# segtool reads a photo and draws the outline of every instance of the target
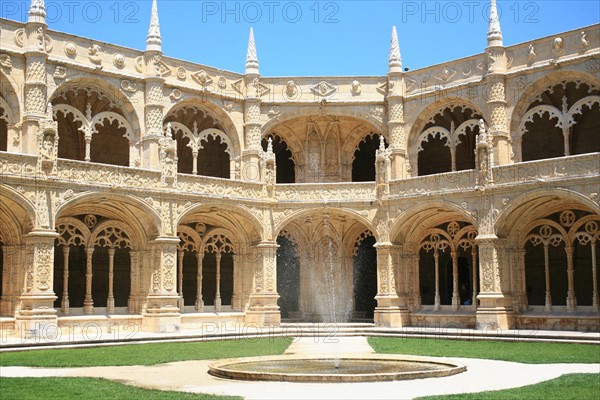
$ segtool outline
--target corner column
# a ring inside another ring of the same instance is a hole
[[[374,245],[377,251],[377,285],[378,291],[375,297],[377,304],[374,314],[374,321],[377,326],[394,327],[399,327],[406,326],[409,322],[408,308],[406,306],[404,298],[400,299],[396,290],[394,263],[394,257],[397,256],[398,247],[393,245],[389,242],[379,242]],[[404,287],[404,281],[400,285]]]
[[[33,231],[26,236],[25,241],[26,249],[25,280],[20,302],[20,309],[17,313],[15,323],[26,336],[44,336],[49,325],[55,325],[57,320],[54,302],[57,297],[53,291],[54,263],[54,242],[58,234],[53,230],[40,229]]]
[[[150,281],[151,286],[147,300],[147,306],[143,313],[143,324],[144,330],[154,332],[177,332],[181,327],[181,316],[179,306],[180,297],[177,288],[177,246],[180,240],[179,237],[157,237],[152,244],[152,273]]]
[[[261,326],[275,326],[280,324],[281,320],[281,316],[277,300],[280,298],[277,292],[276,273],[277,249],[280,246],[275,242],[260,242],[256,247],[256,259],[257,263],[254,275],[254,281],[253,290],[249,299],[249,307],[246,315],[245,322],[250,323],[257,324]]]
[[[478,329],[514,329],[515,323],[514,311],[512,307],[513,302],[513,298],[508,295],[510,289],[509,280],[506,267],[507,259],[504,253],[505,241],[501,240],[494,234],[481,234],[475,239],[478,245],[479,253],[480,277],[480,291],[477,297],[479,301],[479,305],[476,312],[476,325]]]

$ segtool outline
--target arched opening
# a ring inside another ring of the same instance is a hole
[[[574,116],[576,123],[572,128],[571,137],[571,154],[575,155],[596,152],[600,152],[600,103],[594,103],[590,110],[589,107],[583,107],[583,112]]]
[[[563,133],[561,129],[556,127],[556,119],[550,119],[546,116],[542,117],[535,115],[532,122],[526,124],[527,131],[522,138],[522,161],[529,161],[533,160],[551,158],[565,156]]]
[[[197,255],[190,251],[185,250],[183,253],[182,278],[182,287],[180,292],[183,296],[184,306],[193,306],[196,304],[198,283],[198,266]]]
[[[455,311],[462,306],[474,304],[477,294],[477,276],[476,272],[478,267],[475,239],[477,232],[473,226],[465,222],[459,221],[453,221],[428,230],[420,245],[419,252],[419,288],[422,305],[433,305],[435,311],[440,310],[443,305],[451,305]]]
[[[129,166],[129,157],[130,153],[129,146],[129,140],[124,136],[125,132],[125,128],[119,128],[117,120],[110,123],[105,123],[104,126],[98,127],[98,132],[93,135],[90,154],[92,162],[115,165],[125,166]]]
[[[277,238],[277,243],[279,247],[277,250],[277,291],[280,296],[278,303],[280,307],[281,317],[287,319],[294,318],[298,315],[299,307],[300,275],[300,261],[297,250],[297,245],[289,238],[280,234]]]
[[[131,141],[133,133],[132,129],[118,105],[105,94],[102,90],[91,87],[79,87],[73,86],[60,91],[52,100],[54,112],[54,117],[58,124],[59,141],[58,146],[58,157],[68,159],[114,165],[129,166],[130,162]]]
[[[447,144],[447,138],[443,137],[431,137],[428,141],[420,143],[423,150],[418,153],[418,170],[419,176],[429,175],[451,171],[451,154],[450,149]]]
[[[425,124],[416,144],[418,173],[420,176],[471,169],[475,168],[475,151],[476,138],[479,133],[479,123],[482,118],[481,114],[465,105],[452,105],[440,108],[430,120]]]
[[[521,153],[522,161],[559,157],[600,151],[600,136],[598,132],[600,126],[600,89],[581,81],[565,81],[549,86],[531,102],[521,120],[518,130],[521,140]]]
[[[591,307],[596,312],[599,308],[598,289],[600,285],[596,255],[600,236],[600,217],[587,211],[569,209],[553,213],[543,218],[533,221],[522,240],[523,264],[519,268],[524,268],[525,280],[524,289],[528,305],[542,307],[547,312],[564,310],[565,304],[567,311],[572,312],[581,307]],[[553,306],[560,306],[557,310]]]
[[[358,147],[354,153],[354,159],[352,163],[352,182],[364,182],[375,181],[375,165],[376,151],[379,147],[379,134],[370,134],[363,139],[359,144]]]
[[[223,142],[220,137],[213,137],[211,136],[201,141],[202,148],[198,152],[198,175],[230,179],[230,162],[229,155],[227,152],[227,144]]]
[[[377,294],[377,254],[374,245],[376,241],[375,237],[371,234],[364,236],[356,245],[353,260],[354,311],[354,319],[365,319],[372,320],[374,316],[374,311],[377,304],[375,297]]]
[[[232,253],[213,253],[205,252],[203,260],[203,278],[202,295],[204,300],[204,304],[208,306],[212,306],[218,311],[221,306],[232,306],[234,268],[234,259]]]
[[[295,162],[294,164],[292,153],[284,139],[275,133],[268,136],[272,138],[273,153],[275,154],[276,160],[276,183],[295,183]],[[261,143],[263,151],[267,151],[268,141],[267,137],[263,138]]]
[[[231,143],[224,130],[222,122],[206,110],[192,105],[185,105],[172,111],[164,118],[164,126],[171,125],[173,136],[177,143],[178,173],[208,176],[230,179],[231,175],[231,157],[234,151]]]

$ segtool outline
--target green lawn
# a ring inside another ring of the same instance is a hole
[[[282,354],[292,341],[292,338],[270,337],[271,338],[247,339],[238,339],[222,341],[175,343],[134,344],[104,347],[73,349],[61,349],[39,350],[0,353],[0,366],[62,367],[113,366],[138,365],[152,365],[177,361],[227,358]]]
[[[510,389],[467,394],[436,396],[421,397],[420,400],[488,400],[508,400],[525,399],[529,400],[533,399],[556,400],[595,400],[600,398],[600,374],[567,374],[555,379],[533,385]]]
[[[439,339],[429,338],[399,338],[371,337],[367,341],[377,353],[392,354],[404,354],[430,356],[440,356],[491,359],[534,364],[545,363],[600,363],[600,345],[561,343],[489,341],[485,340],[475,341]]]
[[[228,400],[241,400],[241,397],[208,395],[204,394],[193,394],[181,392],[152,390],[135,387],[108,380],[96,378],[81,378],[70,377],[66,378],[0,378],[0,398],[5,399],[34,400],[44,399],[49,400],[63,400],[68,399],[87,400],[108,399],[147,400],[151,399],[170,400],[207,400],[211,399]]]

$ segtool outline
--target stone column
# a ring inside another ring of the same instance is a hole
[[[180,297],[177,291],[177,246],[180,241],[180,237],[157,237],[152,244],[152,271],[149,294],[147,298],[147,306],[143,313],[143,326],[145,331],[160,332],[177,332],[181,327],[181,316],[178,305]]]
[[[488,113],[491,117],[491,121],[488,121],[489,126],[488,133],[490,134],[493,145],[494,153],[494,162],[498,165],[503,165],[512,163],[511,155],[512,151],[511,140],[507,120],[507,103],[505,97],[505,84],[507,67],[506,66],[507,61],[504,47],[500,46],[491,46],[486,50],[488,58],[488,72],[485,77]]]
[[[165,79],[161,76],[162,54],[157,51],[147,51],[144,53],[145,73],[145,105],[144,109],[145,123],[145,131],[142,135],[142,154],[141,167],[160,171],[161,167],[159,157],[159,139],[164,137],[163,130],[163,89]]]
[[[253,290],[250,296],[249,303],[249,307],[245,319],[246,323],[251,323],[263,326],[272,326],[279,325],[281,321],[281,317],[279,307],[277,303],[279,296],[277,293],[276,274],[276,261],[278,244],[275,242],[260,242],[256,247],[256,261],[255,265]]]
[[[218,252],[214,255],[216,260],[215,263],[216,268],[215,283],[215,289],[216,287],[215,293],[214,304],[215,312],[220,312],[221,310],[222,301],[220,293],[221,275],[221,267],[222,253]]]
[[[179,248],[177,253],[178,259],[178,293],[180,298],[179,303],[179,307],[181,312],[185,311],[184,310],[183,284],[183,267],[184,251],[180,249]]]
[[[452,303],[452,310],[457,311],[460,307],[460,301],[461,301],[459,292],[458,271],[458,254],[456,250],[451,251],[452,265],[453,266],[452,271],[453,284]]]
[[[577,303],[574,285],[574,279],[573,246],[566,246],[565,249],[567,256],[567,269],[568,287],[566,303],[567,303],[567,310],[570,312],[574,312],[576,309]]]
[[[241,311],[242,307],[241,292],[242,294],[242,266],[240,260],[239,254],[233,254],[233,269],[234,267],[233,276],[233,281],[232,306],[233,311]]]
[[[54,242],[58,234],[53,230],[38,229],[33,231],[26,236],[25,241],[26,248],[25,279],[23,290],[20,299],[20,308],[16,315],[15,325],[23,332],[24,336],[39,336],[44,337],[49,326],[56,324],[56,311],[54,307],[55,295],[53,291],[54,263]]]
[[[494,234],[479,234],[476,239],[479,251],[480,279],[480,292],[477,297],[479,301],[479,305],[476,312],[476,326],[480,329],[513,329],[515,324],[514,313],[512,307],[513,299],[509,294],[511,290],[509,286],[507,268],[508,261],[504,253],[505,241],[501,240]]]
[[[61,303],[61,312],[66,315],[70,314],[69,313],[69,295],[68,291],[69,279],[69,261],[70,247],[66,244],[63,248],[63,255],[64,259],[63,268],[63,291]]]
[[[243,153],[242,160],[243,164],[241,174],[241,179],[245,181],[260,182],[260,154],[262,153],[261,142],[261,125],[260,121],[261,109],[261,100],[258,94],[258,76],[245,76],[246,86],[246,98],[244,104],[244,120],[245,142],[245,149]]]
[[[378,291],[376,296],[377,304],[374,314],[374,321],[376,325],[388,327],[399,327],[406,326],[409,322],[408,310],[406,306],[404,298],[400,299],[396,290],[394,263],[394,258],[397,258],[398,246],[393,245],[389,242],[379,242],[374,245],[377,251],[377,285]]]
[[[93,271],[92,266],[92,258],[94,251],[94,247],[86,248],[86,270],[85,279],[86,283],[85,290],[85,296],[83,304],[83,310],[85,314],[93,314],[93,309],[92,286]]]
[[[196,254],[197,260],[197,292],[195,306],[196,311],[202,312],[204,309],[204,304],[202,295],[203,277],[203,261],[204,253],[200,253],[199,250]]]
[[[114,248],[109,248],[108,251],[109,261],[108,284],[107,307],[107,314],[113,314],[115,310],[114,293],[113,291],[114,287],[114,257],[116,249]]]
[[[25,23],[25,34],[26,38],[25,47],[25,78],[23,91],[24,95],[24,108],[22,130],[22,138],[21,151],[26,154],[37,154],[39,125],[41,121],[45,116],[47,105],[47,75],[46,66],[47,62],[46,43],[46,25],[44,19],[35,20],[30,18],[29,22]]]

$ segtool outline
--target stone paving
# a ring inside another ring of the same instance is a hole
[[[248,399],[405,399],[428,395],[437,395],[497,390],[528,385],[555,378],[567,373],[600,373],[600,364],[524,364],[511,362],[462,358],[440,358],[440,360],[455,360],[467,366],[467,372],[449,377],[404,381],[369,383],[336,383],[237,382],[213,377],[206,373],[211,360],[177,362],[153,366],[99,367],[79,368],[48,368],[4,367],[0,368],[0,377],[32,377],[65,376],[102,377],[137,386],[163,390],[174,390],[198,393],[211,393],[243,396]],[[285,353],[311,355],[338,352],[342,354],[367,354],[373,352],[365,337],[335,337],[325,338],[303,337],[293,343]]]

